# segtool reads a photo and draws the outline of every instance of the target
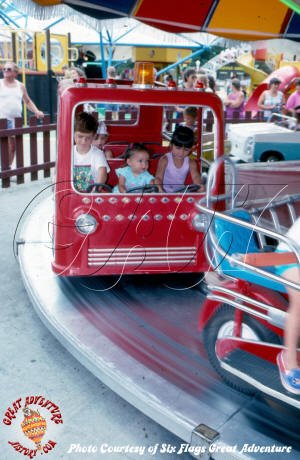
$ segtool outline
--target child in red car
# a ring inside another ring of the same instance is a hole
[[[193,159],[189,158],[194,142],[194,134],[193,130],[186,126],[178,126],[175,130],[172,136],[170,145],[171,149],[169,153],[165,154],[159,161],[157,169],[155,183],[159,186],[160,192],[164,191],[168,193],[174,193],[183,186],[188,175],[190,172],[193,184],[199,185],[199,191],[203,191],[204,187],[201,181],[201,177],[197,167],[197,162]]]

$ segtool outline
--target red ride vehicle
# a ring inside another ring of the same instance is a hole
[[[221,377],[231,386],[247,394],[253,394],[259,391],[300,409],[300,396],[285,389],[281,383],[277,366],[276,359],[283,348],[283,335],[288,307],[287,286],[300,290],[300,283],[288,281],[275,266],[291,263],[291,256],[293,261],[300,264],[300,253],[299,248],[292,239],[285,235],[288,229],[295,221],[300,210],[300,195],[287,195],[276,197],[277,193],[270,199],[237,202],[238,193],[235,180],[235,165],[228,159],[222,158],[215,163],[208,175],[206,201],[195,205],[207,219],[206,255],[212,269],[220,275],[219,279],[212,279],[208,285],[209,291],[200,311],[199,327],[203,334],[203,342],[212,365]],[[230,163],[226,171],[228,176],[231,168],[233,178],[226,194],[217,196],[211,190],[218,168],[222,167],[224,161]],[[290,254],[280,254],[275,251],[279,242],[284,242],[289,249]],[[221,213],[215,209],[215,202],[226,202],[226,208]],[[288,257],[284,262],[281,256]]]
[[[58,274],[64,276],[159,273],[186,272],[200,273],[206,270],[208,266],[204,255],[203,234],[195,232],[193,228],[193,220],[196,215],[195,202],[204,196],[187,176],[186,184],[178,184],[178,193],[158,193],[155,187],[137,189],[131,193],[113,194],[110,187],[117,185],[116,169],[124,165],[123,155],[130,142],[145,142],[151,153],[149,171],[155,176],[158,160],[169,148],[163,136],[164,116],[164,108],[181,105],[198,107],[198,125],[201,129],[202,107],[210,108],[215,117],[216,157],[223,155],[223,116],[221,100],[215,95],[208,93],[161,88],[133,87],[129,85],[120,85],[89,83],[80,86],[66,88],[60,96],[58,126],[58,145],[55,193],[54,238],[54,251],[53,270]],[[74,122],[76,114],[87,107],[99,113],[99,119],[104,115],[105,107],[117,107],[119,111],[119,120],[105,120],[109,134],[110,148],[113,152],[114,158],[109,160],[110,170],[107,181],[101,192],[81,193],[74,188],[72,170],[73,166]],[[197,162],[200,171],[201,130],[198,129],[198,155]]]

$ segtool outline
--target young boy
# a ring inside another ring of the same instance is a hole
[[[197,162],[193,159],[189,158],[194,142],[194,134],[192,130],[185,126],[178,126],[173,133],[170,145],[171,151],[160,158],[157,169],[155,183],[159,186],[159,190],[169,193],[173,193],[184,185],[188,173],[190,172],[193,184],[199,185],[199,191],[203,191],[204,187],[201,182],[201,177],[197,167]]]
[[[94,139],[98,128],[98,123],[92,115],[85,112],[81,112],[76,116],[74,137],[75,143],[73,154],[73,175],[74,187],[81,192],[85,192],[87,188],[95,183],[105,183],[107,179],[107,174],[110,170],[109,166],[105,157],[103,151],[92,145]]]

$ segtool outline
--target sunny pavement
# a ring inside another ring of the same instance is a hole
[[[46,459],[97,459],[110,460],[147,458],[155,458],[156,460],[178,458],[177,455],[158,453],[152,457],[148,452],[142,456],[138,454],[100,454],[100,446],[104,444],[111,446],[145,446],[145,453],[149,446],[166,443],[179,448],[180,440],[137,410],[113,392],[81,365],[51,334],[41,321],[34,310],[23,284],[17,260],[13,251],[13,240],[16,227],[24,209],[37,194],[52,183],[49,179],[23,185],[12,184],[10,189],[0,189],[0,202],[1,216],[0,233],[1,249],[0,253],[1,269],[0,280],[1,323],[0,346],[1,353],[0,370],[0,410],[1,414],[0,425],[0,460],[28,459],[29,457],[14,451],[8,441],[35,445],[25,438],[20,426],[23,416],[20,410],[10,425],[5,425],[2,420],[7,409],[19,398],[24,400],[26,396],[41,395],[58,405],[63,417],[63,424],[54,425],[52,436],[57,444],[54,449],[46,455]],[[79,449],[83,447],[97,449],[97,453],[67,453],[72,444],[80,445]],[[192,458],[186,453],[178,456],[182,460]]]

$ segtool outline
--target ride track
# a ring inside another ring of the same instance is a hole
[[[198,317],[204,295],[196,288],[191,288],[187,276],[180,277],[145,275],[114,277],[91,277],[65,278],[57,276],[51,270],[52,251],[48,228],[51,217],[51,199],[46,199],[36,206],[23,224],[18,240],[18,250],[22,275],[28,292],[41,319],[62,344],[86,367],[96,376],[118,394],[164,427],[192,445],[204,442],[192,432],[200,424],[207,425],[220,433],[219,444],[229,448],[237,443],[240,450],[244,444],[271,446],[293,446],[292,452],[288,454],[290,459],[299,458],[300,444],[295,428],[298,420],[298,411],[268,398],[256,398],[243,395],[227,387],[214,372],[207,360],[203,345],[197,329]],[[245,453],[236,452],[231,458],[245,458]],[[248,453],[246,458],[260,458],[261,454]],[[224,453],[214,453],[214,459],[224,458]]]

